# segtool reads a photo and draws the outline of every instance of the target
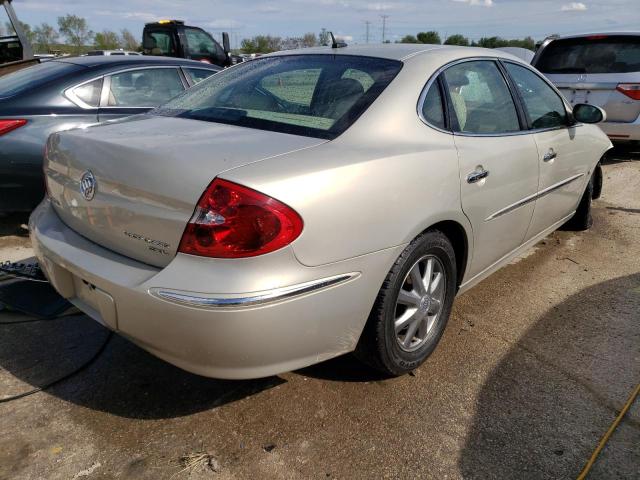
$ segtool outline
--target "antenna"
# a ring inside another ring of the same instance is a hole
[[[346,47],[348,45],[344,42],[339,42],[336,40],[332,31],[327,32],[329,33],[332,42],[331,47],[331,48],[335,48],[334,49]]]

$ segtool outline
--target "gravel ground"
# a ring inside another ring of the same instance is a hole
[[[116,335],[91,367],[45,392],[0,406],[0,479],[82,479],[133,478],[137,479],[340,478],[575,478],[640,378],[640,162],[627,155],[606,165],[603,197],[595,203],[595,227],[585,233],[555,232],[535,248],[458,299],[442,342],[427,362],[412,375],[385,380],[347,356],[309,368],[261,380],[236,382],[212,380],[188,374],[155,358]],[[57,321],[0,325],[0,397],[31,389],[87,361],[107,339],[108,332],[85,316],[72,316]],[[638,400],[598,459],[590,478],[638,478],[640,474],[640,404]],[[0,260],[30,257],[29,243],[19,225],[25,220],[13,217],[0,223]],[[0,323],[27,319],[22,315],[0,310]]]

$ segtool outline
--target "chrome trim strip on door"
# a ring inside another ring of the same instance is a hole
[[[494,213],[485,219],[485,221],[489,221],[510,212],[542,197],[572,182],[585,175],[584,173],[580,173],[561,181],[542,190],[534,194],[528,196]]]
[[[290,286],[259,292],[244,296],[207,296],[200,294],[176,291],[159,288],[153,288],[149,290],[149,294],[171,302],[194,307],[207,308],[233,308],[258,306],[281,301],[331,287],[351,280],[360,276],[359,272],[344,274],[325,278]]]

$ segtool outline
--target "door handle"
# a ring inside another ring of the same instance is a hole
[[[484,169],[482,166],[478,166],[475,171],[471,172],[467,177],[467,182],[471,184],[472,183],[476,183],[483,179],[487,178],[489,175],[489,171]]]
[[[544,162],[549,162],[553,160],[557,157],[557,154],[553,148],[549,148],[548,152],[544,154],[543,159]]]

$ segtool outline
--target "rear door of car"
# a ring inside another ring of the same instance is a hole
[[[607,122],[631,123],[638,119],[640,112],[640,101],[636,99],[640,85],[640,35],[592,35],[588,36],[553,40],[539,51],[533,61],[533,65],[555,84],[572,106],[581,103],[590,103],[604,108],[607,113]]]
[[[459,62],[446,68],[441,75],[445,88],[459,161],[462,208],[473,228],[473,254],[469,274],[471,278],[489,268],[522,244],[530,224],[534,209],[534,198],[538,188],[538,158],[537,149],[533,136],[526,131],[523,114],[510,89],[498,62],[493,59],[472,59]]]
[[[575,210],[585,185],[585,181],[591,167],[590,160],[594,157],[586,150],[586,144],[580,138],[580,126],[571,121],[567,112],[567,108],[560,94],[535,71],[521,64],[509,61],[503,61],[503,65],[524,108],[528,126],[537,144],[540,179],[534,214],[527,238],[532,238],[555,223],[563,220]]]
[[[98,115],[100,122],[146,112],[166,102],[186,89],[189,85],[180,68],[176,66],[149,66],[118,71],[105,76]]]

